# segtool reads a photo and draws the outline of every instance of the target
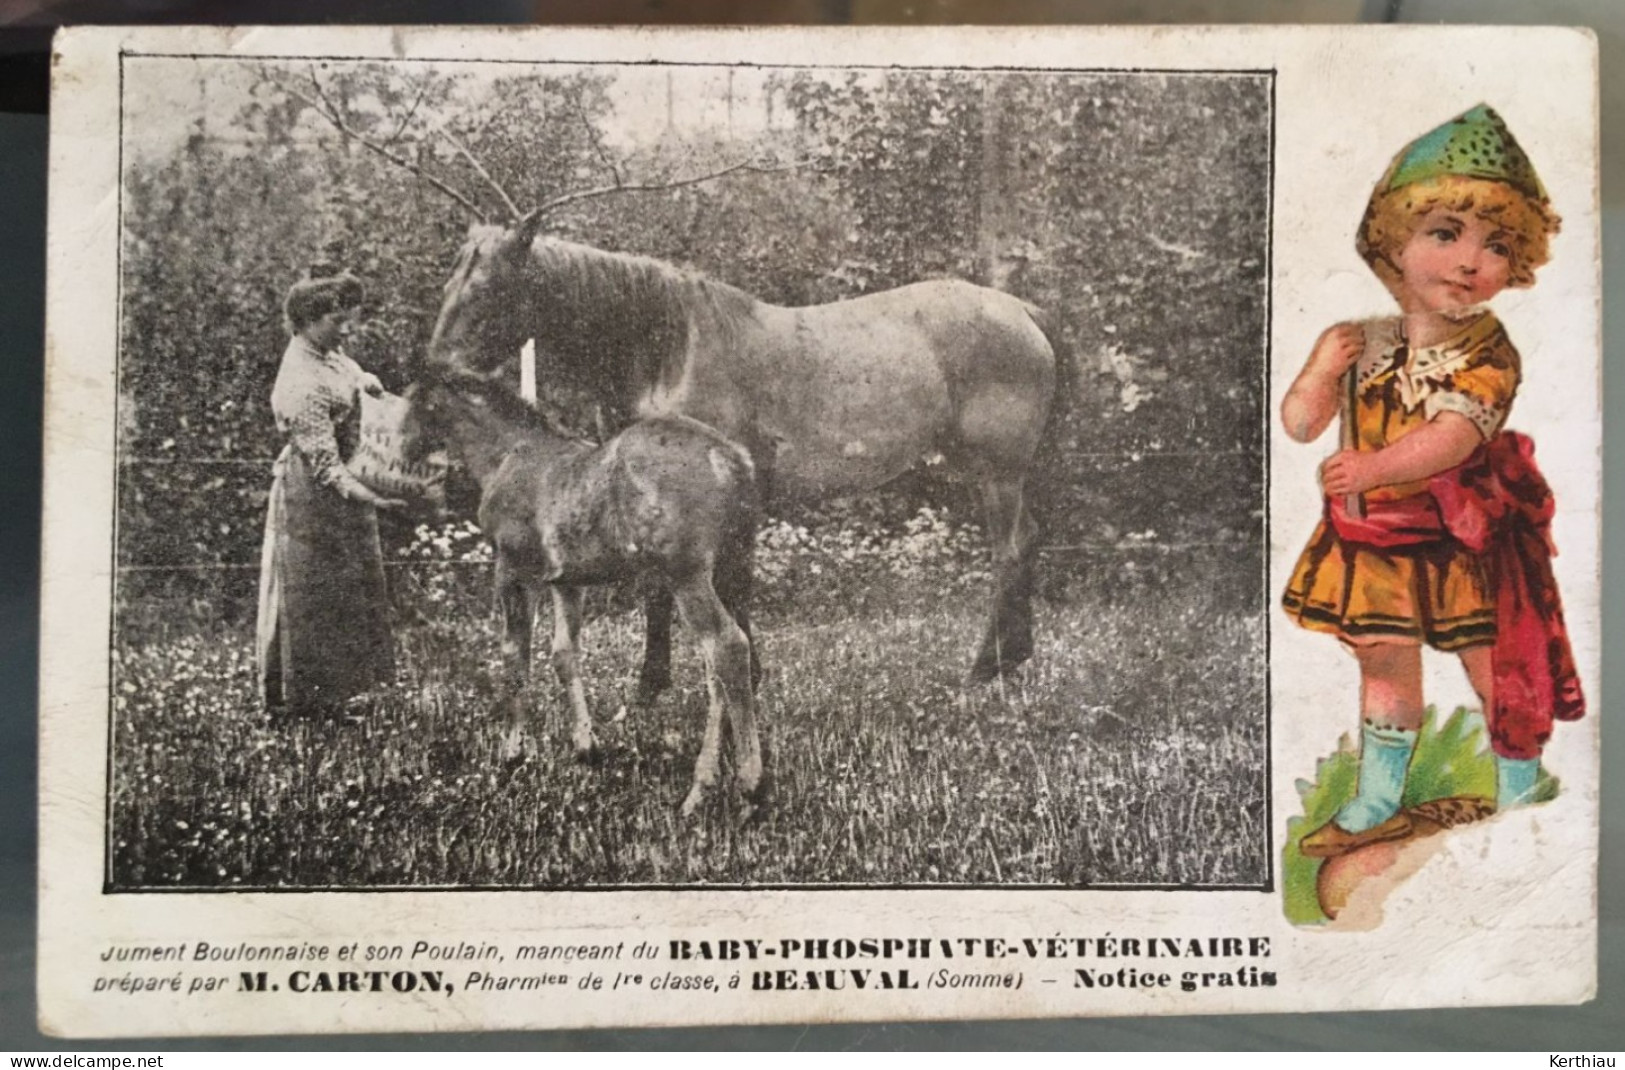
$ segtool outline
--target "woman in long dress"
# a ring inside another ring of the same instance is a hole
[[[286,444],[274,466],[262,556],[256,651],[262,702],[274,714],[301,716],[333,714],[364,706],[377,688],[392,681],[395,667],[376,511],[403,503],[382,497],[357,480],[345,466],[357,443],[361,393],[381,393],[380,382],[343,353],[338,344],[364,299],[362,285],[353,276],[301,279],[288,292],[284,308],[291,337],[270,398],[276,425]]]

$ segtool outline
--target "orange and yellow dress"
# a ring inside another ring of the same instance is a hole
[[[1494,641],[1496,633],[1495,595],[1482,557],[1449,536],[1414,546],[1379,547],[1345,541],[1324,516],[1298,561],[1283,598],[1284,610],[1303,627],[1335,635],[1352,645],[1380,642],[1416,643],[1451,652]],[[1520,382],[1520,358],[1495,315],[1484,311],[1439,345],[1414,350],[1404,343],[1398,317],[1365,322],[1365,349],[1356,364],[1355,438],[1361,451],[1378,450],[1422,426],[1441,412],[1455,412],[1472,420],[1486,440],[1501,430]],[[1364,495],[1365,502],[1379,505],[1425,495],[1427,502],[1407,502],[1437,511],[1424,481],[1375,488]]]

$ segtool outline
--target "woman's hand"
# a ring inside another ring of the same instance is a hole
[[[376,493],[364,485],[357,483],[350,496],[352,500],[371,505],[376,509],[385,510],[394,510],[406,508],[408,504],[405,500],[385,497]]]
[[[1376,453],[1351,450],[1343,450],[1324,462],[1320,469],[1320,480],[1325,493],[1332,496],[1343,496],[1362,493],[1385,483]]]
[[[372,397],[379,397],[385,392],[381,381],[374,375],[370,373],[363,373],[360,383],[361,390]]]

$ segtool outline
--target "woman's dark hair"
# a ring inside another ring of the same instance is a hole
[[[365,298],[364,288],[359,279],[347,273],[301,279],[290,288],[284,303],[284,310],[288,328],[291,333],[298,333],[331,312],[360,306]]]

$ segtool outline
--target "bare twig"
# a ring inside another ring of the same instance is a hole
[[[770,174],[800,169],[813,161],[801,160],[775,165],[746,160],[712,172],[659,182],[626,182],[619,168],[611,158],[577,98],[577,110],[592,135],[594,148],[615,178],[613,185],[575,191],[549,200],[531,213],[525,213],[464,144],[441,123],[433,132],[445,140],[499,196],[515,223],[529,217],[540,217],[570,204],[615,193],[652,192],[681,188],[743,172]],[[313,66],[309,76],[317,100],[291,85],[277,84],[285,93],[309,106],[342,133],[358,142],[370,151],[416,175],[455,201],[481,222],[486,222],[486,215],[473,201],[418,165],[354,129],[324,90]],[[392,142],[400,137],[421,103],[429,86],[426,81],[408,114],[391,137]]]
[[[425,77],[421,84],[417,95],[412,104],[392,135],[384,144],[387,145],[392,144],[400,138],[415,115],[417,110],[427,93],[433,77]]]
[[[450,133],[445,123],[440,123],[435,132],[440,136],[457,152],[467,160],[479,176],[485,180],[496,192],[510,212],[511,220],[517,222],[523,215],[502,186],[497,182],[466,147]],[[327,107],[328,115],[336,120],[341,120],[340,112],[323,91],[316,75],[316,68],[312,65],[310,76],[313,85]],[[367,144],[366,140],[357,134],[358,139]],[[480,219],[484,221],[483,212]]]
[[[746,161],[716,171],[666,182],[652,183],[626,183],[572,192],[553,199],[543,204],[535,211],[539,214],[545,214],[567,205],[583,200],[622,192],[649,192],[678,188],[716,179],[738,172],[775,173],[799,169],[810,161],[797,161],[786,165],[772,166]]]
[[[484,113],[483,118],[479,118],[477,124],[464,126],[464,135],[471,140],[477,140],[482,137],[495,121],[504,114],[503,107],[495,106],[489,106],[483,109]]]
[[[510,213],[511,221],[517,222],[525,215],[517,206],[506,191],[490,174],[469,149],[443,125],[437,129],[437,133],[447,141],[474,169],[479,176],[486,181],[502,200]]]
[[[614,179],[617,188],[624,186],[624,176],[605,148],[600,131],[589,119],[579,91],[572,96],[576,112],[588,134],[593,148]]]
[[[316,64],[310,64],[309,77],[313,88],[324,112],[340,123],[342,129],[342,123],[345,117],[343,113],[329,97],[318,78]]]
[[[473,202],[444,182],[410,161],[371,140],[348,126],[326,100],[326,94],[321,92],[320,85],[316,83],[317,92],[322,98],[321,103],[292,86],[278,84],[285,93],[309,106],[341,132],[357,141],[366,148],[387,160],[415,174],[457,202],[481,222],[485,221],[485,213]]]

